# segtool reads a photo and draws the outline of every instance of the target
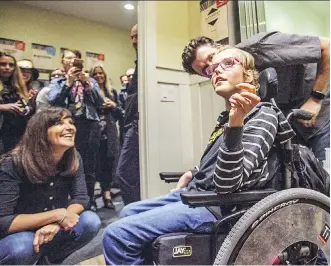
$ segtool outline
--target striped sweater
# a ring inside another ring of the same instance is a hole
[[[243,127],[231,128],[225,126],[224,135],[224,140],[220,145],[214,174],[213,178],[216,189],[218,193],[227,193],[235,191],[239,189],[244,190],[253,187],[263,187],[269,179],[267,160],[268,154],[275,140],[279,141],[282,145],[294,136],[294,133],[285,117],[279,109],[273,105],[268,103],[260,103],[247,116]]]
[[[230,193],[239,190],[246,190],[250,188],[263,188],[270,179],[268,172],[267,161],[269,151],[276,140],[283,143],[291,139],[295,134],[282,112],[275,106],[270,103],[260,103],[246,116],[243,127],[229,128],[226,123],[221,130],[215,131],[212,135],[211,140],[200,162],[199,170],[194,176],[188,187],[189,190],[208,191],[216,190],[220,194]]]

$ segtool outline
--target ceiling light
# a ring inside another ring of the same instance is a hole
[[[134,8],[135,7],[131,4],[126,4],[125,3],[124,8],[128,10],[133,10]]]

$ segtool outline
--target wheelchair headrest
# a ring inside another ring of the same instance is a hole
[[[259,83],[260,81],[259,95],[262,101],[266,102],[269,101],[277,95],[278,91],[278,84],[277,73],[275,69],[273,68],[268,68],[266,69],[265,69],[259,73]]]

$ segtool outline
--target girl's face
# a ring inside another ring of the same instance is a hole
[[[33,65],[31,61],[27,60],[21,60],[17,62],[17,64],[20,68],[23,76],[24,82],[27,84],[31,79],[32,75],[32,71]]]
[[[93,76],[95,80],[96,80],[98,84],[103,84],[105,81],[105,75],[101,68],[100,67],[96,67],[94,71],[94,75]]]
[[[212,82],[215,92],[219,95],[225,98],[229,98],[235,93],[239,92],[241,91],[235,87],[240,83],[246,82],[245,80],[244,69],[239,60],[236,56],[233,50],[229,49],[220,52],[216,54],[213,58],[212,63],[205,71],[208,73],[212,74]]]
[[[13,58],[6,56],[2,56],[0,59],[0,78],[8,79],[9,78],[12,76],[15,69],[15,62]]]
[[[63,116],[57,123],[50,127],[49,127],[47,132],[48,134],[48,140],[51,145],[56,149],[62,149],[66,150],[74,146],[75,144],[76,127],[74,125],[72,118],[67,116]]]
[[[23,77],[25,83],[28,83],[30,80],[32,76],[32,74],[31,69],[21,69],[21,70]]]

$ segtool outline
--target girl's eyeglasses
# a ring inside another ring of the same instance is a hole
[[[234,66],[235,65],[240,65],[241,63],[239,59],[235,57],[228,57],[230,58],[226,58],[222,59],[222,61],[205,67],[202,71],[202,73],[206,76],[210,78],[214,73],[217,67],[221,66],[223,70],[225,70]]]

